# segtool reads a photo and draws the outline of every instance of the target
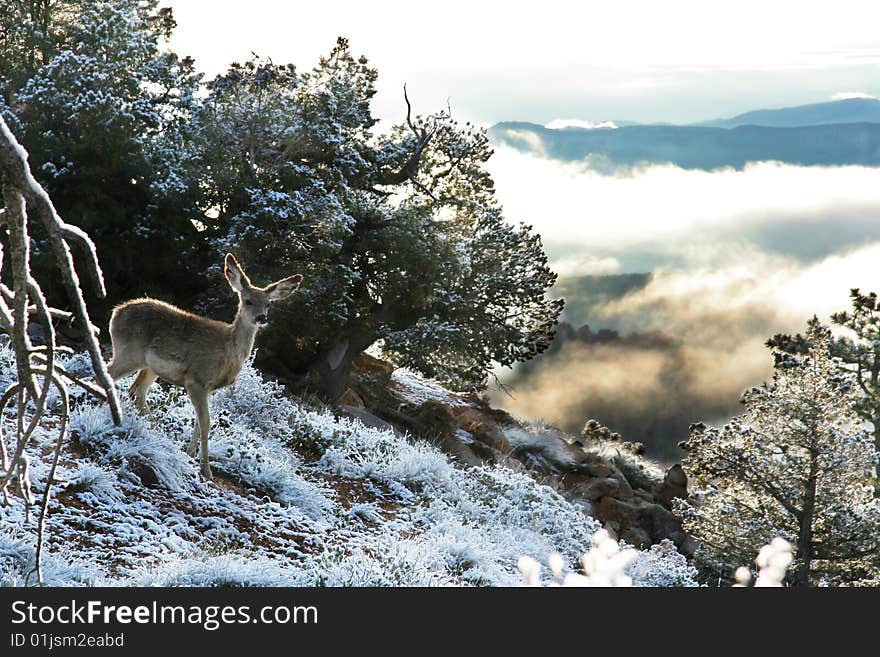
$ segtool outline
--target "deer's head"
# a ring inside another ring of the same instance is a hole
[[[239,294],[239,314],[243,321],[258,326],[267,324],[269,305],[273,302],[285,299],[298,289],[302,281],[302,275],[298,274],[279,280],[264,287],[257,287],[253,285],[236,259],[232,254],[228,253],[225,257],[224,274],[231,287]]]

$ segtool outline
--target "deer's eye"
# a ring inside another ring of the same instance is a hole
[[[253,305],[251,301],[247,300],[246,299],[245,304],[246,306],[250,306]]]

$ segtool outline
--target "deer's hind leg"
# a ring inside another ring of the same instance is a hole
[[[146,409],[146,399],[148,390],[153,383],[157,380],[158,376],[152,369],[146,367],[139,370],[137,377],[129,390],[130,395],[134,401],[139,412],[143,413]]]

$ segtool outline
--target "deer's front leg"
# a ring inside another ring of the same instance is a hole
[[[210,418],[208,398],[209,393],[202,386],[193,383],[186,386],[187,393],[194,407],[196,416],[196,429],[189,448],[194,448],[197,438],[201,440],[200,452],[201,474],[205,479],[213,479],[208,456],[208,437],[210,426]]]
[[[198,419],[197,415],[194,419],[194,424],[192,436],[187,448],[186,452],[190,457],[195,457],[200,439],[201,434]]]

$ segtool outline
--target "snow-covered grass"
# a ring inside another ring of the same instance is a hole
[[[147,400],[152,412],[140,417],[127,403],[122,427],[113,426],[106,407],[78,394],[71,418],[71,439],[57,474],[62,482],[50,504],[44,571],[48,583],[59,585],[217,586],[298,585],[337,586],[520,585],[516,564],[523,554],[543,560],[558,552],[570,569],[578,569],[581,555],[600,526],[582,510],[525,474],[500,467],[460,468],[434,446],[298,404],[275,383],[264,381],[248,363],[235,385],[213,395],[210,458],[216,477],[215,483],[199,480],[197,463],[183,452],[192,432],[193,412],[184,394],[177,388],[154,385]],[[23,499],[13,496],[11,505],[0,508],[0,583],[20,586],[33,561],[34,513],[26,517]],[[35,494],[41,499],[48,470],[40,459],[55,435],[49,427],[38,431],[30,451]],[[669,569],[655,553],[644,553],[632,577],[636,583],[681,583],[655,571]],[[0,344],[0,372],[10,371],[11,353]],[[74,355],[67,362],[72,370],[82,365]]]
[[[120,476],[135,482],[149,483],[152,478],[167,489],[175,491],[191,488],[196,480],[196,469],[192,461],[173,443],[149,425],[147,418],[137,414],[129,403],[124,405],[125,414],[122,425],[117,428],[113,423],[108,408],[82,404],[71,412],[70,424],[72,437],[92,453],[99,463],[116,468]]]
[[[35,548],[31,535],[16,535],[4,529],[0,534],[0,586],[22,586],[36,584],[36,576],[32,573],[35,561]],[[42,563],[43,581],[46,586],[99,586],[107,584],[94,564],[61,551],[44,555]]]

